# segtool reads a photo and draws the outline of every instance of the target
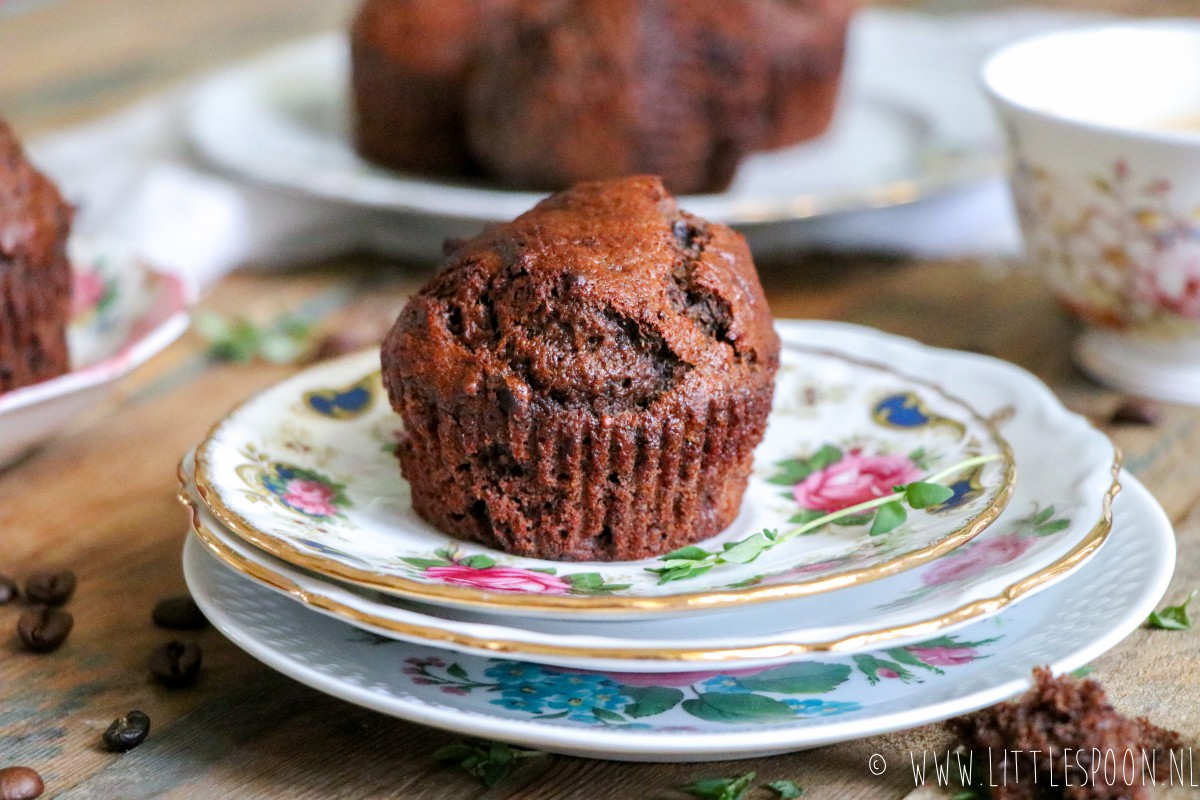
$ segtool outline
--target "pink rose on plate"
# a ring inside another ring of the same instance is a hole
[[[455,564],[456,565],[427,567],[423,575],[452,584],[501,591],[554,594],[565,594],[570,592],[571,586],[568,582],[557,576],[525,569],[506,567],[496,567],[476,568]]]
[[[973,648],[965,647],[957,647],[937,646],[925,648],[913,647],[906,648],[910,653],[927,666],[943,667],[967,664],[975,660],[977,656],[976,652]]]
[[[865,456],[858,450],[852,450],[840,460],[811,474],[792,488],[795,501],[803,508],[827,512],[833,512],[890,494],[896,486],[910,483],[918,479],[922,472],[909,457],[898,455]]]
[[[932,568],[923,577],[922,582],[927,585],[939,585],[951,583],[973,577],[995,567],[1011,562],[1026,552],[1034,543],[1034,538],[1023,538],[1015,534],[1010,534],[974,544],[962,551],[948,555],[935,562]]]
[[[297,478],[287,482],[281,500],[288,506],[311,516],[332,516],[336,514],[337,510],[333,503],[336,493],[331,487],[319,481],[308,479]]]

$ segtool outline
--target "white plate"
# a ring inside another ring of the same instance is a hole
[[[380,712],[448,730],[568,754],[607,759],[678,761],[760,757],[917,726],[993,704],[1026,689],[1034,666],[1049,665],[1056,673],[1078,668],[1108,650],[1142,622],[1166,589],[1174,564],[1174,535],[1168,519],[1150,494],[1132,478],[1117,504],[1114,537],[1098,556],[1065,581],[999,615],[932,643],[737,673],[612,674],[574,671],[513,661],[475,657],[380,638],[308,610],[224,567],[190,536],[184,548],[184,571],[191,593],[211,622],[238,646],[275,669],[321,691]]]
[[[870,515],[857,524],[831,524],[776,546],[750,564],[725,564],[694,578],[661,584],[653,571],[661,561],[563,563],[515,556],[448,538],[415,514],[392,451],[399,422],[379,384],[377,353],[366,353],[312,367],[256,396],[218,423],[197,450],[196,481],[201,497],[223,524],[256,546],[298,566],[378,590],[442,605],[520,610],[525,615],[615,617],[716,609],[825,592],[885,577],[928,562],[968,541],[1001,513],[1010,495],[1014,476],[1007,443],[980,414],[933,385],[874,363],[873,347],[843,347],[838,327],[814,323],[779,323],[784,345],[773,410],[737,520],[703,545],[710,548],[767,530],[789,531],[817,511],[833,511],[981,454],[1004,457],[951,477],[956,495],[941,505],[914,512],[891,533],[872,537]],[[954,357],[910,344],[891,362],[922,376],[944,376]],[[987,397],[993,410],[1020,406],[1027,384],[999,367],[981,374],[1001,387]],[[1111,450],[1103,457],[1081,452],[1080,471],[1111,471]],[[1048,486],[1063,485],[1047,474]]]
[[[264,182],[363,207],[397,211],[422,220],[427,231],[415,231],[428,255],[438,254],[442,238],[475,234],[484,223],[508,220],[529,209],[543,194],[490,188],[486,183],[434,178],[390,171],[358,158],[349,139],[348,50],[344,35],[331,34],[292,45],[219,74],[198,89],[189,108],[188,133],[201,152],[216,164]],[[838,213],[905,204],[1001,174],[997,148],[971,149],[955,125],[929,117],[930,106],[878,93],[863,76],[882,69],[896,72],[894,60],[884,56],[878,65],[850,63],[841,106],[829,131],[819,139],[781,151],[751,155],[744,161],[731,188],[720,194],[687,196],[680,202],[690,211],[714,221],[742,226],[758,252],[781,240],[779,230],[787,223]],[[886,47],[862,48],[863,57],[880,58]],[[908,69],[927,82],[917,58]],[[889,18],[882,16],[872,28],[884,28]],[[851,46],[850,59],[857,60],[860,50]],[[991,125],[984,110],[982,128]],[[886,86],[890,76],[875,82]]]
[[[97,240],[72,240],[69,250],[75,273],[74,295],[75,311],[67,334],[72,366],[70,373],[0,395],[0,468],[12,462],[33,447],[53,437],[80,414],[95,407],[116,380],[132,371],[179,337],[187,327],[190,292],[178,276],[153,271],[128,250],[112,242]]]

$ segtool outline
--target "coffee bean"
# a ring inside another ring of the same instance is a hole
[[[200,649],[196,644],[177,641],[170,641],[154,650],[148,661],[149,669],[156,680],[169,687],[175,688],[188,686],[196,682],[200,671],[202,656]]]
[[[55,606],[62,605],[71,597],[75,590],[77,581],[73,572],[66,570],[56,572],[44,571],[35,573],[27,579],[25,590],[26,597],[31,602]]]
[[[73,616],[69,612],[48,606],[37,606],[26,611],[20,616],[17,626],[18,636],[29,651],[40,653],[50,652],[59,648],[67,638],[74,624]]]
[[[5,576],[0,576],[0,606],[18,599],[20,595],[18,584],[13,580]]]
[[[113,721],[103,735],[103,741],[106,748],[113,752],[126,752],[141,744],[148,736],[150,729],[150,717],[140,710],[132,710],[125,715]]]
[[[1153,426],[1158,424],[1162,415],[1161,407],[1153,401],[1143,398],[1128,398],[1115,408],[1111,414],[1109,420],[1110,424],[1122,426]]]
[[[201,630],[208,626],[208,622],[199,608],[189,595],[178,595],[163,599],[156,604],[152,613],[153,622],[160,627],[173,630]]]
[[[40,775],[31,768],[19,766],[0,768],[0,800],[31,800],[40,796],[44,791],[44,784]]]

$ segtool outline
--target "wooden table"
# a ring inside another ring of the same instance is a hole
[[[190,334],[122,384],[119,396],[65,436],[0,476],[0,573],[18,574],[57,564],[77,571],[76,629],[64,649],[43,657],[22,652],[10,634],[0,638],[0,765],[26,764],[43,773],[48,795],[72,798],[214,797],[601,798],[678,797],[671,788],[696,779],[758,770],[761,779],[792,778],[806,787],[809,799],[900,798],[912,792],[911,777],[899,768],[873,779],[865,764],[876,751],[898,765],[910,749],[946,745],[937,726],[775,758],[708,765],[620,764],[552,756],[525,763],[509,781],[491,790],[429,758],[434,749],[458,737],[382,716],[321,695],[261,667],[211,629],[196,636],[205,653],[204,678],[195,688],[171,691],[152,684],[144,663],[151,648],[173,636],[151,624],[150,610],[157,599],[184,589],[178,560],[186,520],[174,497],[176,460],[231,405],[295,368],[220,364],[207,359],[203,342]],[[198,71],[283,40],[343,24],[349,5],[327,0],[11,0],[0,4],[0,111],[28,136],[111,109]],[[870,325],[937,345],[985,351],[1013,361],[1046,380],[1069,406],[1103,424],[1120,397],[1087,381],[1072,367],[1068,352],[1077,325],[1057,309],[1038,280],[1019,264],[973,261],[929,261],[806,254],[760,266],[775,315],[835,319]],[[282,274],[238,274],[223,280],[203,303],[206,308],[267,318],[279,310],[341,306],[319,321],[330,330],[352,315],[386,321],[431,268],[356,257]],[[1107,429],[1126,454],[1127,466],[1158,496],[1177,526],[1181,559],[1169,596],[1177,600],[1200,583],[1200,458],[1200,409],[1168,407],[1159,425]],[[1093,666],[1121,707],[1200,740],[1199,634],[1139,630]],[[154,721],[150,740],[125,756],[102,751],[99,735],[112,719],[132,708],[144,709]],[[19,610],[0,606],[0,628],[12,631]],[[1162,13],[1188,11],[1189,2],[1155,4]],[[1135,3],[1115,1],[1078,7],[1121,9]]]

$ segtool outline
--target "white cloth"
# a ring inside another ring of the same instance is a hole
[[[32,157],[57,180],[79,209],[77,229],[82,234],[113,236],[126,240],[154,264],[181,272],[203,288],[238,265],[280,266],[318,259],[353,249],[393,250],[398,231],[421,222],[388,213],[320,200],[238,179],[207,167],[188,149],[183,112],[190,94],[188,87],[150,99],[98,121],[45,137],[31,144]],[[861,12],[852,33],[847,78],[877,94],[927,111],[939,135],[968,149],[999,148],[998,136],[978,84],[978,67],[987,53],[1002,43],[1029,33],[1094,21],[1096,17],[1026,9],[1013,11],[927,15],[915,12],[872,10]],[[823,249],[878,250],[928,256],[1011,254],[1020,246],[1004,180],[998,178],[904,207],[843,214],[805,221],[804,241]]]

